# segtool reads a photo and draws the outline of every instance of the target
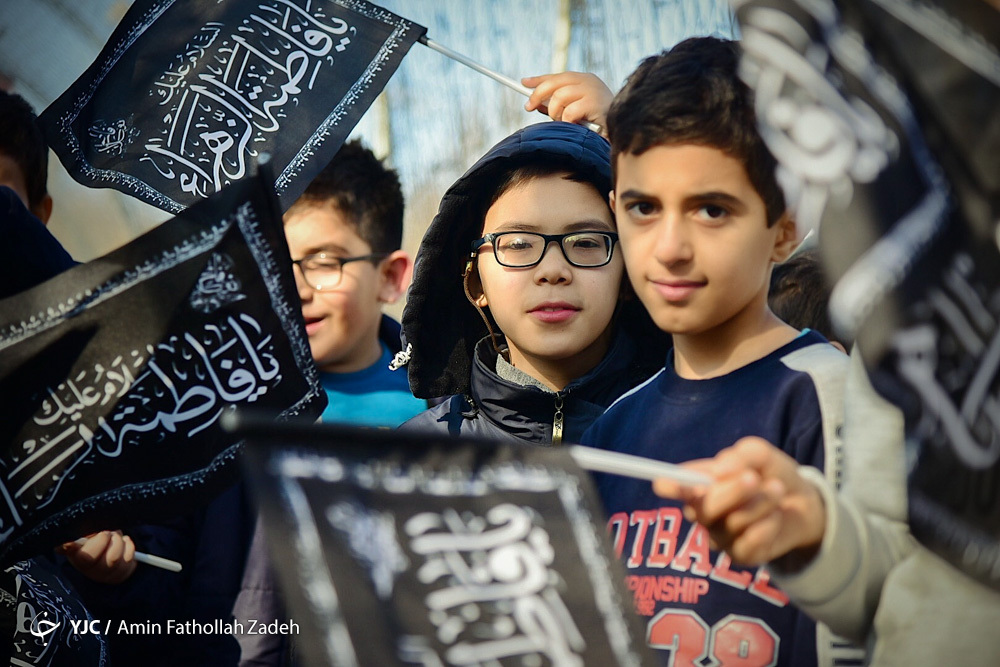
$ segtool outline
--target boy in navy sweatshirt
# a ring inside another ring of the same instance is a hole
[[[614,100],[608,118],[615,181],[611,195],[628,276],[639,298],[659,328],[673,335],[674,345],[661,372],[620,398],[584,435],[583,444],[677,463],[712,456],[745,435],[764,436],[799,462],[835,473],[837,431],[842,418],[843,383],[848,359],[814,331],[799,331],[781,321],[767,307],[771,266],[788,258],[798,240],[774,174],[775,162],[757,132],[752,94],[737,76],[737,44],[713,38],[696,38],[641,63]],[[725,553],[712,550],[706,529],[683,518],[680,504],[657,497],[648,483],[609,475],[595,480],[609,515],[609,534],[624,565],[637,612],[648,619],[647,640],[669,664],[811,665],[831,663],[842,657],[841,643],[796,610],[784,593],[771,584],[766,570],[738,568]]]

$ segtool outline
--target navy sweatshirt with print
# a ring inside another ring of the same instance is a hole
[[[710,550],[707,530],[683,519],[679,504],[656,496],[649,482],[611,475],[594,475],[609,518],[609,535],[626,571],[626,579],[637,613],[646,619],[648,643],[659,650],[664,664],[817,665],[817,635],[815,624],[791,605],[786,595],[772,585],[766,569],[737,567],[725,554]],[[616,401],[583,436],[583,444],[674,463],[712,456],[744,436],[757,435],[775,444],[801,463],[823,469],[831,459],[824,450],[824,433],[830,440],[842,421],[842,385],[848,360],[817,333],[808,331],[776,351],[726,375],[704,380],[686,380],[674,371],[672,351],[663,370]]]

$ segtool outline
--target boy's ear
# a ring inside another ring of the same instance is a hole
[[[383,260],[380,264],[380,283],[378,298],[380,302],[389,304],[394,303],[403,296],[411,280],[413,264],[408,254],[402,250],[396,250]]]
[[[609,191],[608,196],[609,205],[613,213],[615,211],[616,199],[615,192],[613,189]]]
[[[787,210],[778,220],[775,224],[778,230],[771,258],[772,262],[780,263],[786,260],[794,251],[798,246],[800,242],[797,232],[797,225]]]
[[[468,290],[468,294],[471,295],[474,304],[482,308],[488,306],[488,300],[483,289],[481,279],[478,270],[477,262],[473,260],[470,270],[465,278]]]
[[[40,203],[30,211],[44,224],[47,225],[53,209],[53,200],[50,194],[46,194]]]

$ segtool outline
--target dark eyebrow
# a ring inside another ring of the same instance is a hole
[[[498,226],[492,233],[496,233],[516,231],[527,232],[539,232],[539,228],[537,225],[533,225],[517,221],[508,221]]]
[[[747,206],[743,200],[730,194],[723,192],[708,192],[702,193],[688,197],[688,201],[693,205],[702,204],[710,204],[725,205],[737,213],[742,213],[746,211]]]
[[[603,220],[594,218],[580,221],[572,223],[566,226],[566,231],[603,230],[610,231],[614,229],[613,225]]]
[[[621,193],[622,194],[617,195],[617,199],[623,200],[628,199],[650,199],[655,198],[652,196],[640,191],[634,189],[630,189]]]
[[[614,227],[611,223],[597,218],[591,218],[567,224],[564,231],[569,232],[586,230],[605,231],[613,231]],[[541,228],[537,225],[522,223],[515,221],[512,221],[499,225],[492,233],[513,232],[528,232],[541,233]]]
[[[324,245],[322,246],[313,246],[303,253],[302,257],[324,253],[334,256],[349,256],[351,253],[345,248],[335,245]]]

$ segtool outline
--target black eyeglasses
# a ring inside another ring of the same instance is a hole
[[[292,264],[298,266],[307,285],[316,291],[325,291],[334,289],[340,284],[342,276],[342,267],[349,263],[359,261],[371,261],[376,264],[389,255],[385,253],[375,253],[367,255],[352,257],[339,257],[325,253],[318,253],[305,256],[297,260],[292,260]]]
[[[566,260],[570,265],[581,268],[595,268],[608,264],[612,258],[614,246],[618,239],[617,233],[600,231],[582,231],[552,235],[514,231],[512,232],[490,233],[472,242],[473,255],[482,245],[491,244],[495,258],[500,265],[511,268],[529,268],[540,263],[550,243],[557,241]]]

